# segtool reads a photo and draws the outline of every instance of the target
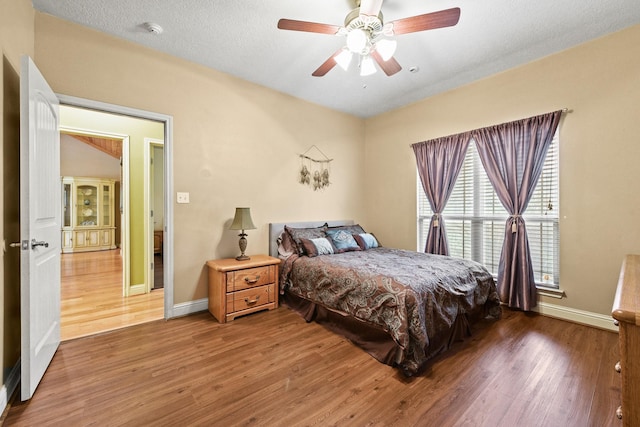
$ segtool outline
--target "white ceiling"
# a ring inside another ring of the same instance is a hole
[[[234,75],[246,80],[340,111],[363,117],[370,117],[571,47],[640,22],[640,3],[636,0],[445,0],[384,0],[382,7],[384,22],[460,6],[461,16],[458,24],[452,27],[396,36],[398,46],[395,57],[404,69],[389,78],[380,70],[372,76],[360,77],[355,66],[346,71],[336,66],[325,77],[312,77],[311,73],[344,44],[344,37],[276,29],[280,17],[344,26],[344,18],[355,5],[352,0],[32,0],[37,10]],[[144,29],[144,22],[157,22],[165,31],[155,36]],[[419,67],[419,73],[409,73],[409,67]]]

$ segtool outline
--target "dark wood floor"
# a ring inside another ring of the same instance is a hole
[[[221,325],[207,313],[144,324],[96,336],[63,342],[31,402],[13,404],[6,419],[7,426],[143,426],[241,425],[248,426],[545,426],[621,426],[614,414],[619,403],[620,381],[613,367],[618,358],[617,334],[536,315],[507,311],[501,321],[484,323],[474,330],[474,335],[434,360],[422,376],[408,379],[392,368],[379,363],[351,343],[313,323],[308,324],[286,307],[258,313]]]

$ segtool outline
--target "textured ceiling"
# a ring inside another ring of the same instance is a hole
[[[342,26],[347,13],[355,6],[353,0],[108,0],[32,0],[37,10],[234,75],[246,80],[340,111],[363,117],[370,117],[571,47],[640,22],[640,5],[637,0],[488,0],[433,0],[429,1],[385,0],[381,6],[385,22],[454,7],[461,7],[459,24],[453,27],[396,36],[398,46],[395,57],[404,69],[390,78],[380,70],[372,76],[361,77],[354,66],[347,71],[336,67],[323,77],[312,77],[311,73],[344,44],[344,36],[339,36],[278,30],[276,25],[280,17]],[[144,22],[157,22],[165,31],[155,36],[144,29]],[[411,67],[419,67],[418,73],[408,72]]]

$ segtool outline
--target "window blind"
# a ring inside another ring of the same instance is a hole
[[[505,229],[505,224],[509,215],[499,200],[482,166],[475,144],[472,140],[467,151],[463,165],[449,200],[443,212],[450,255],[475,260],[485,265],[490,272],[497,276]],[[536,284],[559,288],[559,178],[558,133],[556,133],[547,154],[542,172],[533,195],[523,216],[527,231]],[[418,177],[418,251],[424,251],[432,211]]]

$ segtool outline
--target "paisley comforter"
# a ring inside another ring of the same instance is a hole
[[[407,374],[413,374],[439,350],[430,349],[430,341],[452,329],[458,316],[476,315],[500,317],[500,303],[493,277],[481,264],[463,259],[381,247],[372,249],[324,256],[311,257],[293,255],[284,262],[282,272],[282,290],[330,309],[380,327],[388,333],[398,346],[396,362]]]

